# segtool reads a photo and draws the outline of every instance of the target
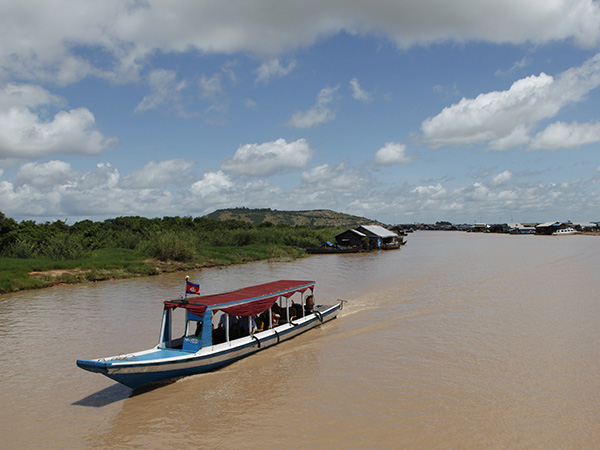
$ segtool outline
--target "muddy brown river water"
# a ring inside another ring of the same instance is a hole
[[[600,236],[518,236],[448,232],[419,232],[410,235],[402,250],[352,255],[318,255],[292,262],[264,262],[188,273],[205,294],[280,279],[316,280],[316,301],[349,300],[337,320],[213,373],[193,376],[132,397],[128,388],[76,367],[75,359],[101,357],[148,348],[157,343],[163,300],[183,295],[185,274],[52,288],[0,296],[0,448],[77,448],[353,449],[600,449]]]

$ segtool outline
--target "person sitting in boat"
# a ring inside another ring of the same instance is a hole
[[[272,307],[272,327],[274,327],[278,325],[279,320],[281,316],[282,311],[278,304],[276,302]]]
[[[253,331],[253,334],[259,332],[264,331],[265,329],[265,323],[262,318],[262,314],[261,316],[256,316],[255,318],[256,326],[257,326],[256,330]]]
[[[266,310],[260,314],[258,318],[262,322],[263,326],[263,330],[270,328],[269,327],[269,310]],[[260,323],[258,326],[259,326],[260,329]]]
[[[196,327],[196,329],[194,335],[197,337],[201,335],[203,323],[202,321],[198,321]]]
[[[279,320],[281,316],[279,314],[275,313],[273,313],[272,316],[272,326],[275,327],[278,325]]]
[[[301,305],[297,303],[293,303],[292,306],[293,310],[294,308],[294,312],[293,314],[290,312],[291,315],[297,317],[295,318],[299,318],[303,317],[303,310],[302,305]]]
[[[297,311],[295,307],[293,306],[292,305],[289,309],[289,316],[288,320],[290,323],[293,319],[297,318]]]
[[[246,317],[242,317],[240,321],[240,325],[242,333],[242,336],[246,336],[252,334],[257,328],[256,322],[254,316],[248,316]]]
[[[309,295],[306,299],[305,310],[305,314],[307,314],[312,313],[314,306],[314,299],[313,295]]]
[[[225,328],[227,324],[227,318],[229,318],[229,325],[230,329],[238,323],[238,319],[235,315],[231,315],[224,313],[223,313],[220,318],[219,327]]]
[[[219,324],[219,329],[222,330],[223,336],[226,336],[227,317],[229,317],[229,339],[235,339],[240,337],[240,331],[239,322],[237,316],[224,313],[221,316]]]

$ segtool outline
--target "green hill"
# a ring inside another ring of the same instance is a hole
[[[294,226],[325,227],[333,227],[337,226],[352,227],[360,225],[377,223],[379,222],[362,217],[340,213],[329,210],[285,211],[272,210],[269,208],[259,209],[241,208],[221,209],[205,216],[205,217],[215,220],[228,220],[232,219],[249,222],[255,225],[259,225],[264,222],[270,222],[277,225],[282,224]]]

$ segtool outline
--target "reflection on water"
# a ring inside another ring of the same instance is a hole
[[[77,369],[75,359],[100,357],[147,348],[157,343],[162,300],[183,294],[184,274],[73,286],[0,296],[0,372],[2,376],[0,432],[7,447],[101,448],[162,447],[263,448],[277,446],[288,448],[599,448],[600,414],[600,308],[597,269],[600,262],[600,238],[579,236],[551,237],[422,232],[409,236],[408,244],[399,251],[346,255],[319,255],[293,262],[268,262],[190,273],[205,294],[278,279],[317,280],[317,301],[349,299],[338,320],[215,372],[191,377],[130,397],[130,390],[101,376]]]

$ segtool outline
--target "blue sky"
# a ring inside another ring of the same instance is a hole
[[[285,210],[330,209],[390,223],[431,222],[600,221],[600,2],[589,0],[514,0],[342,1],[325,0],[296,2],[250,0],[238,1],[6,1],[0,4],[0,212],[19,220],[98,220],[127,215],[155,216],[202,216],[218,209],[239,206]]]

